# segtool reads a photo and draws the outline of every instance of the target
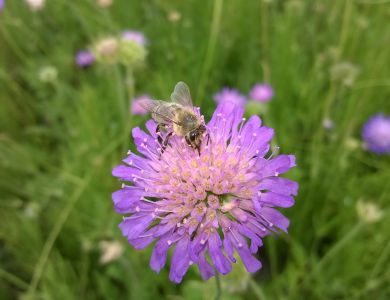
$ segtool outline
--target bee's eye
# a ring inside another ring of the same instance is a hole
[[[196,132],[191,132],[190,135],[190,139],[193,143],[195,141],[196,137]]]

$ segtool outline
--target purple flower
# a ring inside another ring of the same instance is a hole
[[[80,66],[81,67],[87,67],[92,64],[93,64],[95,60],[95,56],[89,51],[87,51],[83,50],[85,51],[80,51],[76,54],[75,58],[76,64]]]
[[[146,45],[147,43],[147,41],[145,37],[141,32],[131,30],[127,30],[123,32],[122,33],[122,38],[125,40],[133,41],[141,45]]]
[[[144,115],[148,114],[148,111],[139,104],[141,101],[146,99],[148,100],[152,98],[148,95],[146,94],[137,97],[132,100],[131,105],[131,113],[134,115]]]
[[[362,132],[362,136],[365,143],[368,149],[374,153],[383,154],[390,152],[390,117],[385,116],[382,114],[376,114],[367,121],[364,126]]]
[[[219,104],[226,103],[224,102],[229,102],[241,107],[245,105],[246,101],[246,97],[239,92],[238,90],[226,87],[214,95],[214,100]]]
[[[1,12],[4,6],[4,0],[0,0],[0,10]]]
[[[267,102],[271,100],[274,95],[274,92],[272,86],[268,84],[255,84],[251,91],[249,95],[250,99],[260,102]]]
[[[329,119],[330,118],[326,118],[322,121],[322,125],[325,129],[330,130],[334,128],[334,124],[333,120]]]
[[[290,221],[274,208],[294,206],[294,197],[298,190],[298,183],[279,176],[295,166],[295,157],[291,155],[282,155],[265,157],[270,148],[270,142],[274,133],[273,129],[262,125],[259,116],[252,116],[247,122],[242,118],[244,109],[230,103],[222,103],[217,108],[207,128],[210,139],[209,144],[204,137],[200,153],[187,145],[183,137],[172,136],[165,151],[161,154],[161,146],[157,143],[156,123],[150,119],[146,124],[147,133],[138,128],[133,128],[133,138],[139,154],[129,153],[123,161],[126,165],[119,165],[113,169],[112,175],[128,183],[112,195],[115,209],[118,213],[127,215],[119,226],[129,243],[137,249],[142,249],[155,242],[149,265],[157,273],[166,265],[168,249],[173,248],[169,279],[178,284],[192,264],[197,265],[203,279],[208,279],[217,273],[228,274],[236,260],[235,251],[241,259],[248,272],[255,272],[261,268],[261,263],[255,256],[264,236],[276,233],[280,230],[287,232]],[[196,114],[200,115],[199,109],[195,109]]]

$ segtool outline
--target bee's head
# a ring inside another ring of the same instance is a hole
[[[193,130],[189,133],[189,139],[191,143],[196,143],[196,141],[201,139],[204,132],[206,131],[206,127],[204,125],[200,125],[200,126]]]
[[[186,137],[187,142],[192,148],[197,149],[200,151],[200,147],[204,134],[206,131],[206,126],[202,124],[193,130],[188,133]]]

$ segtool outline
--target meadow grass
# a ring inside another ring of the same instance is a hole
[[[117,227],[122,218],[114,212],[110,194],[121,185],[111,175],[111,170],[132,146],[130,132],[132,127],[141,126],[147,118],[129,114],[129,99],[136,95],[147,93],[158,99],[167,99],[176,82],[185,81],[191,88],[193,96],[208,121],[215,107],[211,96],[224,86],[232,86],[246,94],[254,83],[268,80],[275,89],[276,96],[260,114],[265,124],[275,128],[275,142],[283,152],[296,154],[298,166],[286,176],[299,182],[300,190],[294,207],[284,212],[291,220],[289,234],[266,238],[259,254],[264,268],[250,277],[238,263],[231,274],[221,278],[222,299],[390,299],[390,220],[389,216],[390,186],[390,158],[367,152],[362,146],[360,135],[362,124],[373,114],[379,112],[390,114],[390,22],[390,4],[386,1],[345,0],[323,1],[229,1],[225,0],[205,1],[140,1],[116,0],[111,8],[102,9],[91,0],[77,1],[59,0],[47,2],[43,10],[32,13],[23,1],[6,1],[0,16],[0,127],[0,261],[0,299],[210,299],[217,293],[215,280],[202,281],[196,268],[192,268],[179,286],[168,281],[168,266],[156,275],[148,266],[151,249],[136,251],[129,246]],[[129,89],[127,81],[130,72],[120,65],[102,66],[97,64],[83,71],[74,64],[74,54],[102,36],[118,33],[127,28],[143,31],[149,41],[147,62],[144,67],[133,74],[134,88]],[[118,260],[106,265],[99,264],[102,240],[117,240],[124,246],[124,253]],[[358,200],[375,202],[385,214],[377,223],[368,223],[358,216],[355,208]],[[59,74],[52,82],[42,82],[37,74],[46,66],[54,66]],[[344,73],[336,69],[343,63],[351,64],[357,74]],[[181,14],[180,20],[173,22],[166,17],[174,10]],[[322,123],[327,117],[334,122],[334,129],[326,130]],[[250,106],[247,113],[252,114],[259,108]]]

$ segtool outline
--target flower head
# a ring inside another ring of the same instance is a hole
[[[358,216],[360,220],[366,223],[374,223],[382,219],[382,218],[384,214],[382,210],[377,206],[375,202],[369,201],[358,200],[356,204],[356,209]]]
[[[146,99],[150,99],[152,98],[148,95],[146,94],[137,97],[132,100],[131,105],[131,113],[134,115],[145,115],[149,112],[146,110],[140,105],[140,101],[142,101]]]
[[[100,263],[104,265],[114,261],[118,259],[122,256],[124,250],[122,244],[117,241],[112,241],[104,240],[99,243],[101,250],[101,252]]]
[[[167,15],[167,19],[171,22],[176,22],[181,21],[179,20],[183,17],[182,16],[180,12],[176,10],[174,10],[170,11]]]
[[[267,84],[256,84],[251,90],[249,95],[250,99],[260,102],[267,102],[271,100],[274,94],[274,92],[271,85]]]
[[[121,63],[128,66],[137,67],[141,65],[145,60],[147,54],[146,47],[147,41],[143,34],[140,32],[128,30],[123,32],[120,39],[119,46],[119,59]]]
[[[0,0],[0,10],[1,12],[4,6],[4,0]]]
[[[334,127],[335,126],[333,120],[332,120],[329,118],[325,118],[324,120],[323,118],[322,125],[323,127],[328,130],[332,130]]]
[[[356,80],[360,72],[360,68],[356,65],[349,62],[342,62],[331,66],[330,71],[330,75],[332,80],[340,82],[346,86],[352,86]]]
[[[118,213],[127,215],[119,226],[129,243],[137,249],[142,249],[155,241],[150,263],[152,269],[158,273],[166,264],[168,249],[174,248],[172,256],[169,278],[174,282],[179,283],[191,265],[197,265],[203,279],[208,279],[217,272],[226,274],[230,272],[238,254],[248,272],[255,272],[261,268],[261,263],[254,255],[262,245],[262,238],[267,235],[276,233],[281,230],[286,232],[290,221],[274,207],[291,207],[294,203],[293,195],[297,195],[298,183],[279,176],[295,166],[295,158],[291,155],[266,156],[270,148],[269,144],[273,136],[273,129],[262,125],[259,116],[252,116],[246,123],[243,117],[243,109],[229,102],[224,102],[218,106],[211,120],[207,125],[209,141],[204,137],[199,153],[187,145],[183,137],[173,135],[163,153],[156,132],[156,123],[151,120],[146,123],[149,134],[138,128],[133,128],[133,138],[139,154],[130,153],[123,161],[126,165],[119,165],[113,169],[113,176],[130,183],[124,185],[112,195],[115,208]],[[197,108],[193,110],[200,116],[200,112]]]
[[[45,0],[26,0],[27,5],[29,6],[32,11],[36,11],[40,10],[44,7],[45,3]]]
[[[56,81],[56,80],[58,76],[58,72],[55,66],[49,65],[41,67],[38,71],[38,77],[41,82],[49,83],[52,82]]]
[[[113,0],[97,0],[98,7],[99,6],[103,8],[106,8],[111,6],[113,4]]]
[[[382,114],[376,114],[367,121],[364,126],[362,132],[362,136],[366,146],[369,150],[375,153],[381,154],[385,154],[390,152],[390,117],[385,116]]]
[[[241,94],[238,90],[226,87],[214,95],[214,100],[219,104],[226,103],[224,102],[229,102],[235,104],[239,106],[244,106],[247,100],[245,96]]]
[[[90,51],[84,50],[85,51],[80,51],[76,53],[75,60],[77,65],[83,68],[87,67],[94,63],[95,59],[95,57]]]
[[[127,30],[122,33],[122,39],[129,41],[133,41],[137,43],[142,45],[146,45],[147,43],[147,41],[143,33],[137,31],[131,30]]]
[[[117,38],[113,37],[107,37],[97,41],[93,46],[92,48],[92,52],[98,62],[107,63],[105,64],[110,64],[114,63],[118,61],[119,49],[119,43]]]

